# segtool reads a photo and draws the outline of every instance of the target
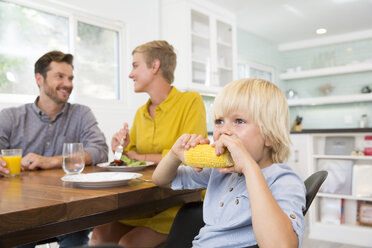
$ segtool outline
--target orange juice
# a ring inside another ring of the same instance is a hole
[[[20,174],[21,166],[21,156],[3,156],[2,158],[6,163],[6,168],[9,170],[9,174],[7,175],[12,176],[18,175]]]

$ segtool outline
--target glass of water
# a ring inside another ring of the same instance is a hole
[[[62,162],[63,168],[66,174],[77,174],[82,172],[84,168],[85,164],[85,154],[82,143],[64,143],[63,147]]]

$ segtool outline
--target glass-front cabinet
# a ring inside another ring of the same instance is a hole
[[[233,68],[236,67],[234,62],[233,39],[233,28],[231,24],[225,23],[219,20],[216,22],[217,28],[216,26],[217,34],[217,59],[218,57],[217,64],[218,72],[219,86],[223,86],[234,79],[235,79],[233,73]]]
[[[211,61],[211,41],[210,22],[209,17],[203,14],[193,10],[191,10],[191,38],[192,54],[191,52],[192,60],[191,59],[192,67],[192,82],[198,84],[206,85],[210,83],[211,77],[210,79]]]
[[[236,37],[235,16],[231,13],[214,5],[210,2],[206,3],[202,1],[170,0],[161,0],[161,6],[162,12],[161,29],[162,39],[166,40],[174,46],[177,54],[177,66],[175,76],[175,85],[182,90],[195,90],[201,93],[210,93],[215,94],[225,85],[236,78]]]

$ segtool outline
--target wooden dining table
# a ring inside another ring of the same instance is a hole
[[[61,177],[65,175],[63,169],[52,169],[54,170],[23,171],[19,177],[9,178],[0,176],[0,247],[9,247],[47,239],[60,235],[90,228],[117,220],[160,211],[184,203],[200,200],[200,192],[196,190],[187,190],[175,191],[165,188],[161,188],[150,182],[141,181],[137,179],[131,180],[126,185],[110,187],[80,188],[72,183],[62,181]],[[150,180],[155,166],[151,166],[137,172],[142,174],[141,178]],[[82,173],[102,172],[106,169],[95,166],[87,166]]]

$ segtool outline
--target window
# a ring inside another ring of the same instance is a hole
[[[5,2],[0,1],[0,33],[2,34],[0,37],[0,93],[27,94],[38,94],[38,89],[33,76],[33,66],[36,60],[47,50],[51,50],[55,49],[64,51],[68,51],[68,20],[67,18],[47,13]]]
[[[267,80],[274,83],[274,69],[268,66],[253,63],[249,62],[239,62],[238,65],[238,78],[259,78]]]
[[[119,87],[119,56],[118,32],[116,31],[81,22],[78,21],[76,53],[77,55],[75,59],[76,69],[76,77],[75,82],[78,82],[75,93],[84,97],[97,97],[104,99],[115,99],[120,96],[118,95]]]
[[[115,100],[120,100],[120,80],[121,76],[120,53],[120,40],[123,30],[122,25],[104,20],[86,16],[73,10],[64,8],[52,9],[45,9],[32,4],[32,1],[22,1],[28,4],[21,5],[0,0],[0,94],[33,95],[38,95],[39,91],[34,78],[34,64],[41,55],[52,50],[58,50],[74,54],[74,85],[73,98]]]

